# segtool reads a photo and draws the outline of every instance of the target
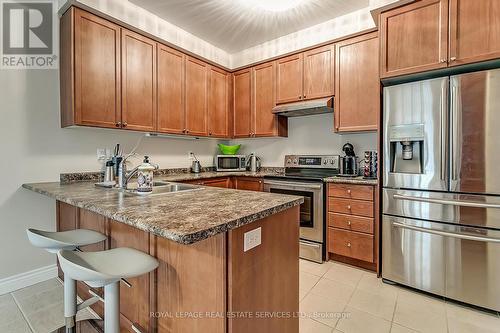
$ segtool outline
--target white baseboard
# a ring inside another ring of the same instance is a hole
[[[57,264],[47,266],[43,267],[30,271],[22,273],[9,277],[0,280],[0,295],[2,295],[23,288],[57,277],[58,273]]]

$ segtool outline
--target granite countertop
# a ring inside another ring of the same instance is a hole
[[[369,185],[377,185],[378,183],[378,179],[366,179],[362,177],[364,176],[352,177],[343,177],[336,176],[332,177],[329,177],[324,179],[325,182],[330,183],[339,183],[350,184]]]
[[[175,182],[176,181],[191,181],[193,180],[215,178],[236,176],[253,177],[260,178],[266,176],[278,175],[282,174],[273,170],[265,170],[257,172],[244,171],[238,172],[223,172],[211,171],[201,172],[197,174],[191,173],[177,173],[165,175],[159,175],[154,177],[155,180],[162,180]]]
[[[24,188],[50,197],[63,202],[100,214],[112,219],[182,244],[191,244],[296,206],[303,202],[303,197],[262,192],[248,191],[201,186],[201,188],[193,191],[179,192],[144,197],[127,194],[115,189],[108,189],[96,187],[93,182],[74,182],[70,183],[51,182],[41,183],[22,184]],[[176,181],[231,176],[244,176],[263,177],[265,173],[249,173],[245,172],[227,173],[204,172],[198,175],[190,174],[179,174],[154,177],[160,180]]]

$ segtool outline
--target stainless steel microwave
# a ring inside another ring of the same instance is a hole
[[[246,171],[246,155],[216,155],[215,159],[215,163],[216,171]]]

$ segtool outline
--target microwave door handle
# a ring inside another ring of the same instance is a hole
[[[412,196],[402,195],[398,194],[394,194],[392,198],[399,200],[404,200],[421,202],[428,203],[432,203],[448,205],[467,207],[484,208],[493,208],[500,209],[500,204],[490,203],[482,203],[467,201],[454,200],[446,199],[428,198]]]
[[[398,222],[392,222],[392,225],[398,227],[405,229],[428,233],[448,237],[456,238],[460,239],[477,241],[488,242],[500,243],[500,239],[498,238],[485,237],[459,233],[443,231],[434,229],[419,227]]]

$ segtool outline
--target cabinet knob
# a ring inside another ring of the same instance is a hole
[[[189,129],[188,131],[186,128],[185,133],[189,133]]]
[[[305,93],[303,96],[304,100],[306,97]]]
[[[121,124],[121,122],[118,122],[116,123],[115,124],[116,127],[121,127],[122,122]]]
[[[442,59],[441,58],[440,63],[445,63],[448,61],[446,59]]]
[[[346,245],[348,245],[346,246],[350,248],[351,247],[351,243],[349,241]]]
[[[347,205],[347,209],[350,210],[351,210],[351,205]]]
[[[209,134],[210,137],[212,134],[212,132],[207,133]]]
[[[347,191],[348,194],[351,194],[351,190],[349,188]]]
[[[450,60],[452,61],[456,61],[457,58],[455,57],[451,57]]]
[[[122,126],[125,127],[127,127],[128,123],[127,125],[127,122],[124,122]]]
[[[299,96],[299,99],[302,99],[302,96]]]
[[[347,221],[347,225],[350,226],[351,226],[351,221]]]

